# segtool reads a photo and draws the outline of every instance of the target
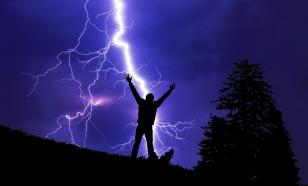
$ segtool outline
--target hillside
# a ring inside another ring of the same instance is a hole
[[[13,130],[6,127],[0,126],[1,165],[1,171],[10,176],[15,175],[36,174],[48,178],[50,174],[59,176],[72,175],[75,177],[81,176],[86,177],[96,177],[102,180],[113,180],[117,177],[117,181],[123,181],[123,179],[128,179],[132,181],[135,179],[154,179],[157,181],[167,180],[180,182],[190,179],[193,175],[192,171],[160,161],[153,161],[142,159],[133,160],[128,157],[90,150],[71,145],[37,137],[30,135],[18,130]]]

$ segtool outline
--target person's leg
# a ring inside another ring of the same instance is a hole
[[[133,147],[131,155],[132,156],[130,157],[135,159],[137,157],[138,151],[142,138],[144,131],[142,126],[138,125],[136,129],[135,137],[135,141]]]
[[[145,130],[145,135],[147,143],[148,153],[150,159],[158,159],[158,158],[154,150],[153,141],[153,132],[152,127],[153,126],[149,127]]]

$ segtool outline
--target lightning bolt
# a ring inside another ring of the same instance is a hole
[[[81,33],[78,38],[76,44],[73,48],[62,51],[57,56],[58,63],[44,72],[44,73],[35,75],[30,73],[23,73],[23,74],[31,77],[36,81],[28,95],[31,96],[36,90],[39,85],[40,80],[63,65],[68,65],[69,69],[68,78],[61,79],[60,81],[68,81],[76,85],[79,90],[79,97],[83,103],[83,107],[74,114],[67,113],[59,116],[56,121],[58,127],[44,137],[49,138],[58,133],[66,124],[69,131],[71,143],[80,146],[76,142],[73,130],[74,124],[85,124],[83,143],[83,147],[86,147],[88,128],[90,123],[105,138],[104,134],[91,120],[93,114],[93,110],[95,107],[103,105],[108,102],[108,98],[96,97],[93,94],[93,88],[102,75],[106,78],[107,74],[112,71],[118,74],[124,74],[128,73],[133,76],[133,81],[141,92],[143,98],[151,90],[165,82],[161,80],[161,75],[157,68],[156,70],[159,76],[158,80],[149,83],[142,77],[138,74],[138,71],[147,65],[143,65],[138,68],[135,67],[130,50],[130,45],[123,38],[128,27],[126,26],[124,13],[125,5],[123,0],[112,0],[113,4],[113,8],[106,12],[101,13],[95,16],[95,20],[101,17],[105,17],[105,24],[103,28],[101,28],[95,24],[90,15],[88,8],[90,0],[85,0],[84,9],[86,13],[86,19]],[[163,122],[158,115],[153,129],[154,135],[154,145],[157,150],[159,155],[170,148],[170,146],[166,145],[160,134],[168,136],[173,141],[182,140],[179,134],[191,128],[193,126],[193,122],[178,122],[174,124],[167,122]],[[94,51],[85,51],[81,49],[82,41],[84,38],[89,27],[93,28],[100,33],[104,34],[105,40],[104,47]],[[82,65],[82,69],[91,64],[95,64],[95,69],[90,72],[95,74],[95,76],[87,86],[85,90],[83,89],[84,85],[81,79],[78,79],[77,74],[73,67],[74,60],[71,60],[76,57],[80,60],[76,61]],[[113,47],[120,49],[123,56],[123,60],[125,65],[125,69],[121,70],[113,63],[108,58],[109,51]],[[131,136],[125,143],[120,144],[110,147],[114,149],[118,151],[124,150],[131,146],[135,136]],[[112,17],[116,25],[116,30],[114,33],[110,34],[108,23]],[[114,87],[119,83],[125,83],[125,79],[120,79],[114,83]],[[137,123],[130,123],[125,127],[136,127]],[[123,94],[120,98],[124,97],[127,84],[124,85]]]

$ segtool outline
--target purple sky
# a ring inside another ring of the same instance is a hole
[[[163,80],[177,82],[177,88],[160,109],[159,113],[166,121],[195,121],[194,127],[181,135],[185,140],[176,142],[174,163],[178,163],[186,167],[192,167],[198,159],[198,144],[202,137],[201,126],[207,123],[210,113],[215,111],[215,106],[208,102],[216,98],[219,89],[232,68],[232,63],[246,57],[253,63],[258,63],[263,66],[266,80],[272,85],[274,97],[283,113],[286,125],[292,136],[301,176],[303,182],[308,184],[308,161],[307,134],[308,128],[306,120],[308,110],[305,106],[308,102],[308,51],[308,24],[308,0],[291,1],[247,0],[226,1],[192,0],[186,1],[172,0],[166,1],[138,0],[126,0],[126,21],[133,24],[132,29],[128,30],[125,38],[131,45],[131,50],[136,66],[149,65],[139,72],[149,81],[157,80],[156,67],[161,72]],[[30,97],[26,97],[34,82],[30,77],[20,75],[20,72],[40,73],[57,63],[56,56],[60,51],[73,47],[82,29],[85,19],[85,13],[83,9],[84,0],[27,0],[2,0],[0,4],[1,38],[0,48],[1,60],[0,76],[1,92],[0,123],[43,137],[57,127],[55,120],[60,115],[66,113],[74,113],[81,105],[75,84],[56,81],[65,77],[68,71],[66,65],[42,79],[36,92]],[[102,78],[95,89],[95,95],[108,97],[113,100],[109,105],[94,108],[93,123],[105,133],[105,139],[92,127],[89,128],[88,147],[109,152],[115,152],[109,147],[126,141],[134,133],[133,129],[122,131],[126,124],[136,120],[136,105],[130,92],[121,100],[116,99],[122,94],[123,84],[113,88],[113,81],[122,77],[112,73],[105,80]],[[89,30],[83,44],[84,48],[94,49],[102,45],[104,38],[93,30]],[[100,11],[109,9],[111,0],[93,0],[89,7],[92,17]],[[69,134],[66,127],[52,138],[63,141],[69,141]],[[83,126],[74,125],[73,129],[78,143],[83,140]],[[111,52],[110,58],[120,66],[121,62],[119,51],[115,50]],[[169,88],[166,84],[152,91],[158,97]],[[163,137],[167,144],[171,143],[168,137]],[[90,70],[84,72],[80,71],[80,78]],[[118,153],[129,154],[130,149]],[[91,77],[84,75],[85,82]],[[97,24],[103,23],[98,20]]]

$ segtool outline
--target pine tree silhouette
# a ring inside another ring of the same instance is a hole
[[[229,161],[229,159],[232,159],[231,154],[232,147],[232,143],[230,143],[233,139],[233,135],[230,127],[225,120],[214,115],[215,116],[211,116],[211,119],[207,126],[203,127],[204,131],[204,136],[207,138],[201,142],[200,145],[201,148],[199,154],[201,156],[201,160],[196,168],[197,173],[201,173],[203,178],[204,177],[207,183],[215,183],[218,185],[224,184],[228,179],[228,181],[233,178],[232,174],[232,169],[233,165],[230,163],[234,163],[236,161]],[[221,175],[224,175],[224,180],[220,179]]]
[[[225,112],[225,117],[213,116],[207,127],[204,128],[204,134],[206,138],[200,143],[200,154],[202,158],[196,167],[197,172],[207,177],[210,182],[218,184],[222,184],[226,183],[231,184],[262,185],[272,184],[293,185],[298,185],[298,170],[295,164],[296,162],[291,146],[292,144],[290,136],[284,125],[281,112],[276,108],[276,104],[272,97],[272,93],[269,85],[263,79],[263,73],[261,67],[256,64],[249,64],[247,59],[235,64],[235,67],[220,91],[220,97],[213,103],[217,103],[216,109]]]

